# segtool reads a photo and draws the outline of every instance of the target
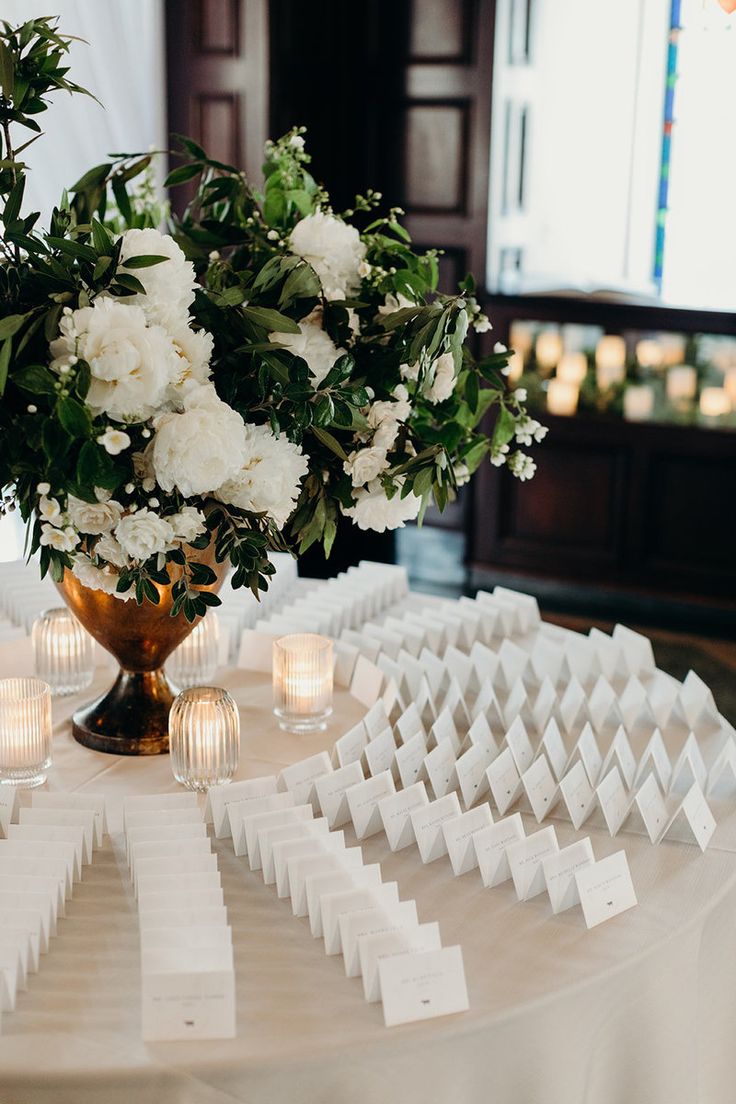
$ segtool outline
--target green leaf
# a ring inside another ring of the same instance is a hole
[[[164,184],[165,187],[170,187],[184,183],[199,175],[202,171],[202,165],[198,163],[190,163],[178,167],[170,172],[166,178]]]
[[[138,256],[129,258],[121,263],[124,268],[136,269],[145,268],[154,266],[168,260],[167,256],[157,255],[140,255]]]
[[[11,378],[14,384],[24,390],[36,395],[45,394],[54,395],[57,379],[47,368],[41,365],[29,365],[21,368],[13,373]]]
[[[278,311],[270,308],[250,306],[243,306],[242,311],[243,315],[255,324],[265,329],[269,332],[286,333],[300,333],[300,328],[296,322]]]
[[[338,440],[328,431],[321,427],[312,425],[311,431],[318,440],[343,461],[347,461],[347,455]]]
[[[112,252],[115,244],[111,236],[107,230],[98,219],[92,218],[92,231],[94,247],[101,256],[109,256]]]
[[[99,186],[104,182],[112,166],[111,163],[106,163],[94,167],[82,176],[70,190],[75,193]]]
[[[122,287],[129,291],[141,294],[145,294],[145,287],[137,278],[130,274],[118,272],[116,276],[116,282]]]
[[[0,396],[4,393],[8,375],[12,345],[12,338],[8,337],[3,343],[0,349]]]
[[[500,409],[497,421],[494,429],[492,441],[494,450],[510,442],[514,436],[516,421],[514,417],[506,407],[502,406]]]
[[[12,188],[6,201],[3,216],[3,223],[7,227],[16,220],[20,212],[23,196],[25,184],[25,176],[21,174]]]
[[[114,197],[120,212],[127,225],[129,225],[132,219],[132,208],[124,180],[118,176],[114,176],[112,182],[112,189]]]
[[[30,317],[30,312],[25,314],[13,315],[8,316],[0,320],[0,341],[12,336],[20,329],[27,318]]]
[[[14,59],[12,53],[1,39],[0,41],[0,84],[4,95],[8,100],[12,100],[14,91],[15,73]]]
[[[283,286],[279,300],[279,307],[285,307],[297,299],[318,297],[321,291],[319,280],[310,266],[305,263],[290,272]]]
[[[92,424],[90,414],[87,408],[71,397],[62,397],[57,404],[57,415],[62,426],[72,438],[88,437],[91,433]]]
[[[97,281],[102,277],[109,268],[112,262],[112,258],[109,256],[101,256],[95,264],[93,272],[93,280]]]

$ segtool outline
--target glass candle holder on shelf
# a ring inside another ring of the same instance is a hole
[[[710,386],[702,389],[700,396],[699,405],[700,413],[705,417],[712,418],[716,418],[727,415],[731,412],[731,401],[728,394],[724,388],[720,387]]]
[[[625,378],[626,346],[624,339],[616,335],[606,335],[601,337],[596,347],[595,355],[596,369],[596,380],[598,388],[604,391],[613,386],[622,382]]]
[[[587,358],[584,352],[568,352],[562,356],[557,366],[556,373],[557,379],[580,386],[585,379],[588,369],[588,363]]]
[[[736,411],[736,368],[729,368],[724,375],[724,388],[730,400],[732,408]]]
[[[51,763],[52,737],[51,690],[47,683],[35,678],[25,677],[15,677],[0,680],[0,784],[11,784],[26,789],[44,784]]]
[[[554,378],[549,381],[547,392],[547,409],[550,414],[561,416],[571,416],[576,414],[579,398],[579,386],[575,383],[562,379]]]
[[[669,367],[666,378],[666,390],[667,398],[675,404],[688,403],[695,399],[697,391],[697,372],[693,366],[681,364]]]
[[[626,388],[623,397],[623,412],[625,420],[634,421],[645,421],[651,417],[654,407],[654,391],[648,384],[632,384]]]
[[[94,640],[67,607],[46,609],[34,622],[31,633],[35,675],[50,685],[52,696],[62,696],[81,691],[90,685],[94,676]]]
[[[549,374],[557,365],[563,354],[563,342],[560,333],[556,330],[543,330],[538,336],[535,345],[535,355],[538,368],[541,374]]]
[[[653,339],[641,339],[636,346],[636,355],[637,363],[643,368],[657,370],[663,368],[665,356],[665,351],[660,341]]]
[[[172,705],[169,716],[169,739],[172,770],[176,780],[189,789],[203,792],[212,786],[228,783],[238,767],[240,745],[240,719],[237,705],[225,689],[200,686],[187,688],[179,694]]]
[[[283,637],[273,642],[273,710],[281,728],[287,731],[302,733],[325,729],[327,720],[332,712],[333,686],[333,645],[330,639],[316,634],[300,633]]]
[[[210,610],[173,652],[166,664],[166,671],[176,686],[182,689],[205,684],[212,680],[219,664],[220,627],[217,614]]]

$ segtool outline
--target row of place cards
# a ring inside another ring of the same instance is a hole
[[[38,790],[32,793],[32,806],[19,808],[17,788],[4,786],[0,791],[0,946],[0,1012],[11,1012],[15,1009],[17,992],[27,987],[28,974],[38,970],[41,956],[49,951],[59,918],[64,916],[66,905],[107,829],[104,797],[91,794],[60,793]]]
[[[438,923],[420,923],[415,901],[400,901],[396,882],[383,882],[379,864],[364,864],[361,847],[347,847],[343,831],[332,829],[329,815],[317,816],[309,798],[312,790],[319,787],[322,809],[337,810],[343,794],[331,791],[329,773],[311,777],[317,764],[307,761],[286,769],[280,779],[271,776],[236,783],[209,791],[207,811],[219,836],[232,836],[236,854],[248,859],[251,870],[260,870],[265,883],[274,887],[278,897],[290,900],[293,916],[304,918],[314,938],[322,938],[326,955],[343,955],[346,977],[362,979],[364,998],[370,1002],[381,1001],[387,1027],[468,1010],[468,995],[460,946],[442,947]],[[292,788],[279,789],[285,778]]]
[[[233,1038],[236,1032],[233,946],[217,861],[195,793],[128,796],[124,801],[124,824],[126,855],[138,908],[141,954],[141,986],[142,1036],[145,1041]]]

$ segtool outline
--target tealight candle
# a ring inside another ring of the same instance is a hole
[[[537,338],[535,348],[536,361],[539,369],[550,373],[556,366],[563,355],[563,343],[560,333],[556,330],[544,330]]]
[[[533,327],[528,323],[519,321],[511,323],[509,347],[519,352],[524,360],[531,354],[533,343]]]
[[[51,691],[48,684],[36,678],[15,677],[0,680],[0,784],[10,784],[26,788],[34,787],[44,783],[51,763],[52,730]]]
[[[31,635],[34,658],[35,674],[50,686],[52,694],[60,696],[77,692],[90,685],[94,675],[94,640],[66,607],[45,610],[34,622]]]
[[[175,779],[190,790],[201,791],[230,781],[237,768],[239,756],[240,721],[238,707],[225,689],[199,686],[186,689],[174,700],[169,717],[169,731],[171,763]]]
[[[508,365],[509,370],[507,378],[510,382],[518,382],[522,375],[524,370],[524,359],[522,353],[518,350],[514,350],[509,358]]]
[[[173,652],[166,665],[167,672],[177,687],[184,688],[205,684],[212,680],[219,663],[219,644],[220,636],[218,615],[210,609],[192,631]]]
[[[644,368],[660,369],[663,366],[665,353],[663,347],[659,341],[651,339],[643,339],[638,342],[636,346],[636,358],[639,365]]]
[[[568,352],[562,356],[557,366],[556,375],[559,380],[564,380],[568,382],[580,385],[586,377],[588,369],[588,362],[585,353],[581,352]]]
[[[726,388],[712,386],[706,387],[701,391],[699,404],[700,412],[703,416],[716,418],[731,413],[731,401],[725,389]]]
[[[579,396],[579,389],[578,385],[570,381],[557,378],[553,378],[549,382],[547,393],[547,409],[549,413],[562,416],[570,416],[576,414]]]
[[[694,367],[687,365],[678,365],[669,368],[666,380],[666,391],[668,399],[673,402],[689,401],[694,399],[697,391],[697,373]]]
[[[331,640],[314,633],[291,634],[273,642],[273,709],[282,729],[294,732],[306,732],[324,729],[328,718],[332,712],[333,680],[333,648]]]
[[[724,388],[731,402],[732,408],[736,409],[736,368],[729,368],[724,376]]]
[[[654,391],[648,384],[634,384],[627,387],[623,396],[623,407],[624,419],[632,421],[642,421],[647,419],[651,416],[654,405]]]
[[[626,349],[625,341],[622,337],[614,335],[606,335],[601,337],[596,347],[595,357],[596,363],[596,380],[599,390],[605,390],[623,381],[625,377]]]

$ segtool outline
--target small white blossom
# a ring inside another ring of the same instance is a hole
[[[55,499],[43,495],[39,501],[38,508],[39,515],[44,522],[56,527],[60,527],[63,523],[63,516],[59,502]]]
[[[38,407],[34,404],[29,404],[27,407],[27,412],[30,414],[34,414],[38,412]]]
[[[473,321],[473,327],[476,333],[484,333],[492,330],[492,324],[485,314],[480,313],[474,316]]]
[[[77,555],[72,566],[72,572],[86,588],[98,590],[113,596],[122,601],[127,601],[134,597],[134,588],[119,594],[116,589],[120,574],[109,566],[98,567],[86,555]]]
[[[517,421],[515,429],[516,441],[522,445],[529,446],[534,442],[541,442],[547,434],[548,430],[532,417],[524,416]]]
[[[500,342],[495,342],[493,349],[494,354],[504,354],[508,352],[508,348],[504,344]]]
[[[71,527],[61,528],[57,528],[49,524],[44,524],[41,531],[40,544],[52,548],[57,551],[69,553],[75,549],[79,541],[79,537]]]
[[[454,391],[457,380],[455,373],[455,367],[454,358],[452,352],[445,352],[434,362],[431,376],[432,382],[427,392],[427,400],[432,403],[441,403],[450,398]]]
[[[49,495],[51,488],[49,482],[42,482],[37,485],[36,491],[39,495],[44,496]]]
[[[114,429],[109,427],[106,432],[97,438],[98,443],[103,447],[108,454],[113,455],[118,455],[131,445],[131,439],[128,434],[123,431]]]
[[[504,444],[493,450],[491,454],[491,464],[495,467],[502,467],[506,462],[507,456],[509,452],[509,444]]]
[[[527,390],[524,388],[519,388],[515,390],[514,395],[515,399],[520,403],[523,403],[527,401]]]
[[[277,231],[274,229],[272,229],[267,232],[267,240],[277,240],[279,236]]]
[[[532,478],[536,471],[536,464],[532,458],[520,451],[515,451],[508,459],[508,466],[513,475],[521,481],[526,481]]]

